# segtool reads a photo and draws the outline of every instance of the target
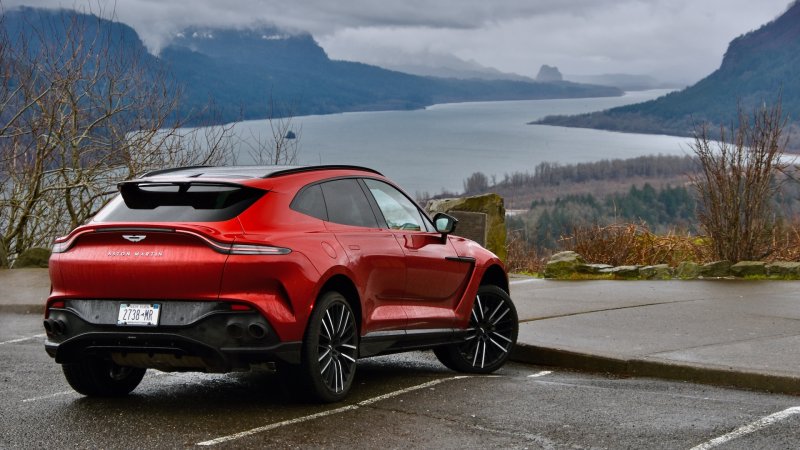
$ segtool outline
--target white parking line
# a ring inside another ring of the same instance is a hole
[[[41,338],[46,336],[46,334],[37,334],[37,335],[26,337],[0,342],[0,345],[10,344],[22,342],[30,340],[35,339]]]
[[[694,447],[690,450],[707,450],[718,446],[745,435],[753,433],[796,414],[800,414],[800,407],[792,407],[787,409],[762,418],[750,424],[741,427],[731,432]]]
[[[63,391],[52,394],[26,399],[22,400],[23,403],[36,401],[48,399],[56,397],[61,396],[72,394],[76,394],[76,391],[72,390],[68,390],[70,391]]]
[[[358,409],[375,403],[407,393],[434,386],[445,382],[459,379],[468,378],[468,376],[454,376],[456,377],[435,380],[368,399],[355,404],[297,418],[271,424],[227,436],[221,437],[196,444],[202,446],[210,446],[239,439],[245,437],[275,429],[285,426],[292,425],[324,417]]]
[[[542,377],[548,375],[552,373],[552,371],[541,371],[539,372],[534,374],[528,375],[528,378],[537,378]]]

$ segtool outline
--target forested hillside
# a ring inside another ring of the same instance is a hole
[[[728,125],[735,121],[739,103],[747,112],[763,104],[772,105],[781,100],[784,112],[792,123],[788,130],[793,136],[790,148],[800,148],[800,142],[797,138],[800,125],[800,85],[797,81],[797,75],[800,71],[800,3],[795,2],[782,16],[758,29],[734,39],[730,44],[719,69],[696,84],[685,89],[648,102],[616,108],[602,112],[572,116],[550,116],[538,122],[545,124],[604,129],[618,131],[683,135],[691,135],[697,125],[703,122]]]
[[[185,86],[184,103],[196,111],[201,109],[209,97],[214,99],[223,117],[234,118],[240,114],[244,119],[263,117],[268,113],[268,101],[271,97],[282,109],[270,111],[277,115],[288,113],[300,115],[372,110],[414,109],[437,103],[469,101],[587,97],[622,95],[620,89],[566,82],[542,83],[508,80],[470,80],[416,76],[355,62],[330,60],[321,47],[308,34],[290,35],[275,29],[234,30],[190,28],[181,32],[168,47],[161,52],[161,57]]]
[[[691,179],[701,168],[695,157],[658,155],[566,165],[545,162],[538,165],[532,171],[507,174],[498,180],[479,172],[474,173],[464,180],[464,193],[444,193],[435,197],[479,194],[491,192],[504,196],[506,209],[512,213],[507,217],[507,228],[513,239],[524,241],[524,247],[532,248],[540,254],[547,254],[561,248],[561,236],[571,236],[576,228],[617,224],[638,224],[656,233],[694,234],[701,231],[696,215],[696,191]],[[800,212],[800,188],[796,171],[789,169],[776,198],[772,200],[785,219],[790,220]]]
[[[309,34],[291,34],[269,27],[245,30],[188,28],[177,34],[158,56],[148,54],[135,30],[124,24],[69,10],[50,10],[25,7],[3,12],[0,27],[11,45],[19,47],[32,43],[40,43],[59,51],[67,33],[79,33],[71,39],[82,46],[80,51],[90,51],[94,35],[103,34],[114,37],[108,53],[125,52],[139,54],[155,72],[166,72],[175,85],[178,98],[177,113],[191,124],[221,123],[272,116],[334,113],[348,111],[414,109],[445,102],[617,96],[623,94],[618,88],[565,82],[546,83],[506,80],[464,80],[416,76],[355,62],[332,60]],[[107,55],[97,54],[99,62]]]

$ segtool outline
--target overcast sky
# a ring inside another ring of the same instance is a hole
[[[717,68],[729,41],[779,16],[790,5],[788,0],[391,0],[89,0],[2,0],[5,9],[21,4],[45,7],[75,7],[108,15],[113,12],[118,20],[134,27],[151,50],[156,51],[177,31],[189,25],[246,27],[258,24],[273,24],[290,30],[310,32],[332,58],[379,64],[387,61],[398,63],[428,62],[451,56],[508,72],[534,77],[542,64],[556,65],[564,74],[632,73],[653,75],[660,79],[694,82]]]

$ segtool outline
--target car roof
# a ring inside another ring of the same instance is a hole
[[[177,177],[186,178],[211,178],[218,179],[222,178],[237,179],[272,178],[297,173],[332,170],[350,170],[366,172],[383,176],[380,172],[366,167],[347,165],[321,165],[311,166],[289,165],[270,165],[268,166],[192,166],[157,170],[146,173],[141,178]]]

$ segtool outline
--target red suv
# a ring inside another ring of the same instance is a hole
[[[46,350],[61,366],[68,382],[78,392],[91,396],[128,395],[139,383],[148,367],[166,371],[230,372],[261,367],[298,373],[307,391],[322,402],[343,399],[353,383],[358,358],[417,349],[432,349],[444,365],[461,372],[488,373],[502,367],[517,339],[518,322],[503,265],[496,256],[474,242],[454,235],[456,219],[440,213],[431,220],[405,193],[375,170],[351,166],[271,167],[193,167],[156,171],[119,185],[120,193],[93,220],[56,241],[50,263],[52,290],[45,310]]]

